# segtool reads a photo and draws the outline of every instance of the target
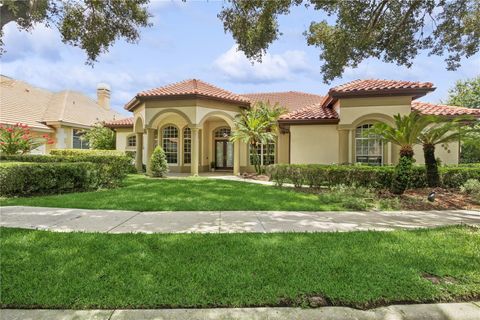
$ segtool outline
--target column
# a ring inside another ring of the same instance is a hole
[[[351,163],[349,164],[354,163],[353,156],[353,137],[352,130],[348,130],[348,162]]]
[[[139,173],[143,172],[143,133],[136,133],[136,151],[135,164],[136,168]]]
[[[235,141],[233,144],[234,148],[234,155],[233,153],[234,158],[233,169],[233,173],[235,176],[240,174],[240,143],[239,141]]]
[[[192,137],[191,144],[191,175],[196,176],[197,176],[199,171],[198,165],[199,167],[199,128],[193,127],[191,127],[191,133]]]
[[[146,158],[147,174],[149,175],[151,174],[150,169],[150,159],[153,152],[154,133],[154,129],[150,128],[148,128],[146,129],[147,133],[146,152]]]

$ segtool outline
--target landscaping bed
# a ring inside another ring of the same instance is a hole
[[[423,230],[383,232],[248,234],[124,234],[66,233],[4,228],[0,230],[0,242],[2,249],[0,264],[1,282],[0,286],[1,306],[6,308],[180,308],[343,305],[359,308],[369,308],[396,303],[410,303],[460,301],[471,301],[480,299],[480,229],[465,226]]]

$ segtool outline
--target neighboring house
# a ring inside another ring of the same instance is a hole
[[[106,124],[116,131],[117,149],[136,151],[137,169],[141,168],[142,163],[148,163],[154,147],[158,144],[164,148],[171,172],[190,172],[194,174],[209,170],[210,163],[214,161],[216,169],[231,170],[235,173],[254,170],[250,158],[254,152],[261,154],[262,164],[281,163],[294,163],[298,164],[319,163],[323,164],[362,163],[379,165],[397,163],[399,147],[373,137],[365,137],[362,133],[377,121],[393,124],[393,116],[397,114],[406,115],[414,110],[424,114],[433,114],[451,116],[466,114],[480,116],[480,110],[433,104],[413,101],[436,89],[431,82],[418,82],[378,80],[358,80],[330,89],[326,96],[291,91],[287,92],[257,93],[239,95],[198,80],[192,79],[141,92],[125,105],[125,109],[133,113],[133,117],[111,121]],[[279,103],[289,111],[279,119],[281,131],[275,143],[268,146],[263,145],[252,151],[245,143],[228,141],[234,126],[234,117],[257,101]],[[444,163],[459,163],[459,143],[450,143],[447,149],[437,147],[437,154]],[[423,155],[420,148],[416,148],[416,161],[423,163]]]
[[[33,133],[38,136],[47,134],[56,142],[52,145],[42,146],[31,153],[48,153],[50,149],[62,149],[69,148],[88,149],[88,144],[82,137],[84,130],[92,127],[95,123],[113,120],[123,116],[110,108],[110,88],[104,84],[99,84],[97,91],[97,102],[82,93],[71,91],[51,92],[31,85],[25,82],[1,75],[0,80],[0,124],[13,125],[17,123],[27,124]]]

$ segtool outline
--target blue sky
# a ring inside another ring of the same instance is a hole
[[[329,87],[356,79],[373,78],[421,81],[432,81],[438,89],[421,100],[439,102],[447,98],[448,90],[457,80],[474,77],[480,73],[480,54],[462,60],[462,67],[456,71],[447,71],[442,57],[429,57],[425,54],[421,54],[410,69],[372,59],[365,61],[357,69],[348,69],[341,78],[328,85],[323,83],[320,71],[319,49],[307,46],[303,33],[312,22],[326,18],[311,8],[300,7],[293,9],[291,14],[280,18],[280,26],[283,36],[271,45],[262,63],[252,65],[236,48],[231,35],[224,33],[222,22],[216,17],[222,6],[221,1],[179,3],[168,1],[152,0],[150,6],[154,27],[142,30],[142,36],[138,44],[129,44],[119,40],[107,54],[100,56],[94,67],[85,65],[86,56],[80,49],[62,44],[57,30],[38,25],[31,33],[18,31],[14,24],[6,25],[4,39],[6,52],[1,58],[0,72],[5,75],[27,81],[34,85],[56,91],[73,88],[95,98],[95,86],[101,82],[108,83],[112,89],[112,106],[125,114],[123,107],[137,92],[190,78],[198,78],[237,93],[297,90],[325,95]]]

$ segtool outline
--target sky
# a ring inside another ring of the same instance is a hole
[[[128,116],[123,106],[139,92],[186,79],[197,78],[237,93],[284,91],[301,91],[325,95],[329,88],[356,79],[388,79],[433,82],[438,89],[421,100],[438,103],[446,100],[449,90],[457,80],[471,78],[480,74],[480,53],[462,61],[462,67],[455,71],[447,71],[442,57],[428,56],[425,52],[419,55],[410,69],[372,59],[365,60],[355,69],[348,68],[341,78],[337,78],[330,84],[324,84],[320,70],[322,63],[319,58],[320,49],[308,46],[303,33],[312,21],[318,21],[327,18],[313,8],[295,7],[290,14],[279,19],[279,27],[283,35],[270,46],[261,63],[251,64],[241,52],[237,51],[233,38],[224,32],[223,23],[216,17],[223,5],[223,1],[193,2],[179,2],[152,0],[148,10],[152,13],[153,27],[141,30],[141,40],[136,44],[130,44],[120,39],[106,54],[101,55],[93,67],[85,64],[86,55],[81,49],[62,44],[59,31],[38,24],[31,32],[19,31],[13,22],[4,27],[4,48],[6,52],[0,58],[0,73],[52,91],[77,90],[95,99],[97,83],[110,84],[112,108]]]

